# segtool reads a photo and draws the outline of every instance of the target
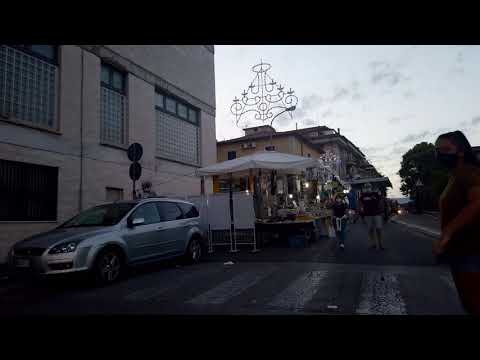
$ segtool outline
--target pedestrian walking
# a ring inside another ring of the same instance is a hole
[[[382,198],[378,192],[372,192],[372,184],[368,183],[364,185],[362,194],[359,200],[361,212],[364,218],[368,228],[368,233],[370,245],[369,249],[376,249],[385,250],[382,238],[382,210],[380,204]]]
[[[351,221],[354,225],[356,223],[359,217],[357,202],[356,195],[353,189],[347,194],[348,201],[348,205],[351,215]]]
[[[335,201],[332,206],[333,214],[333,222],[332,224],[335,230],[336,238],[339,244],[341,250],[345,250],[345,243],[348,219],[347,214],[348,207],[345,201],[343,194],[337,194],[335,197]]]
[[[480,166],[474,155],[470,144],[464,134],[460,131],[447,133],[439,136],[436,142],[436,155],[438,162],[448,169],[450,174],[449,181],[440,198],[439,204],[441,219],[441,238],[433,243],[433,250],[435,254],[445,259],[450,265],[453,278],[461,301],[466,311],[471,314],[480,315],[480,240],[479,236],[480,214]]]

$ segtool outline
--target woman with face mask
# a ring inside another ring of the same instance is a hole
[[[462,303],[466,311],[472,314],[480,315],[480,233],[479,229],[480,223],[480,169],[468,141],[463,133],[459,131],[442,134],[436,141],[436,157],[440,164],[447,168],[450,173],[449,181],[440,198],[439,204],[441,219],[441,238],[434,242],[434,254],[443,256],[450,264],[453,278]]]

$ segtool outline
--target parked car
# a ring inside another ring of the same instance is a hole
[[[83,272],[90,272],[99,282],[104,284],[113,282],[118,279],[126,267],[181,256],[191,263],[196,263],[200,261],[205,243],[198,210],[193,204],[181,200],[165,198],[150,198],[140,200],[116,202],[101,205],[88,209],[51,231],[33,236],[15,244],[9,252],[8,263],[14,271],[24,271],[42,276]]]

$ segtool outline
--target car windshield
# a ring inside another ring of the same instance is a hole
[[[102,205],[91,208],[82,212],[61,226],[61,228],[96,226],[111,226],[117,224],[135,205],[135,203],[118,203],[114,204]]]

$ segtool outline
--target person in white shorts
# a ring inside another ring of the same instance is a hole
[[[383,224],[381,206],[380,208],[381,195],[372,191],[372,185],[368,183],[364,186],[362,195],[360,197],[360,208],[368,228],[368,232],[370,245],[370,249],[374,249],[385,250],[382,238],[382,228]]]

